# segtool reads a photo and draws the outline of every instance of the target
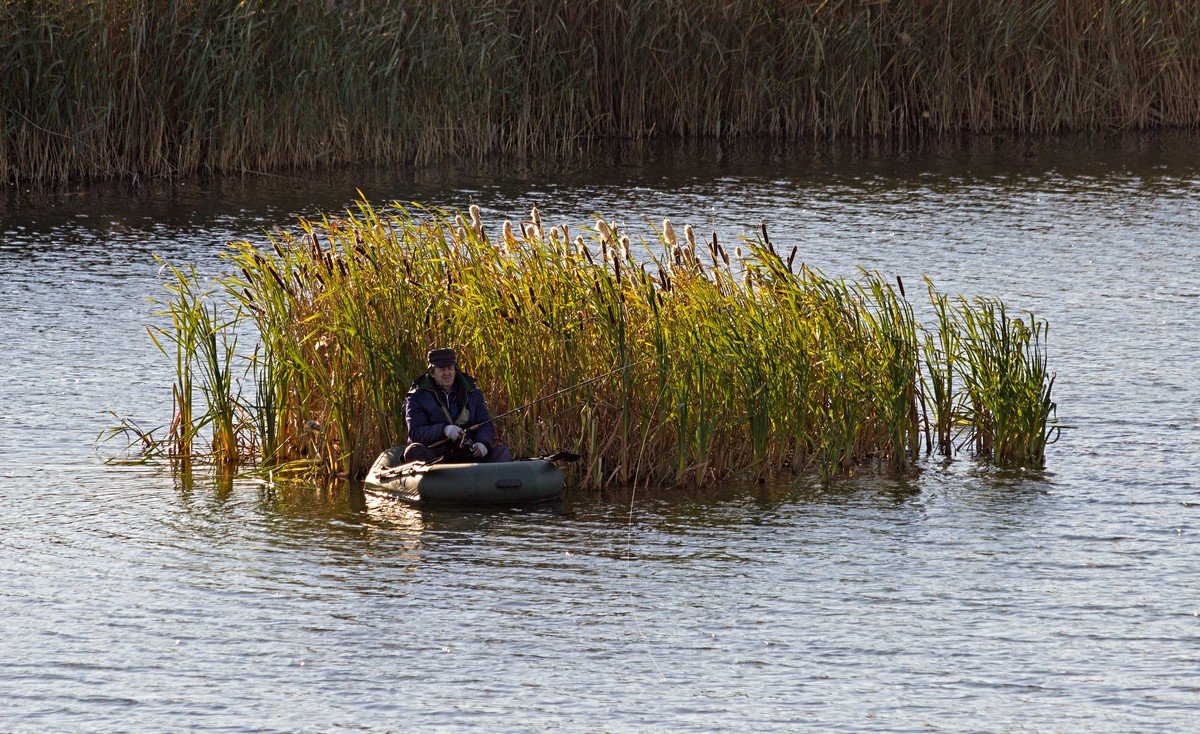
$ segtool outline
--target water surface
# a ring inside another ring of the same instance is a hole
[[[50,197],[14,196],[0,210],[0,643],[0,731],[437,731],[1180,731],[1190,729],[1200,705],[1199,479],[1200,449],[1200,143],[1171,136],[1121,141],[1005,142],[881,157],[824,152],[668,149],[608,154],[558,172],[452,171],[251,178],[164,186],[140,192],[97,188]],[[178,483],[155,467],[106,466],[93,441],[117,413],[150,428],[169,419],[170,369],[145,336],[162,279],[153,255],[216,273],[222,243],[354,202],[358,187],[371,199],[482,206],[487,222],[520,217],[535,203],[548,223],[584,224],[593,210],[649,235],[643,216],[718,231],[727,244],[766,221],[776,243],[829,274],[853,277],[859,265],[903,277],[911,295],[925,273],[944,291],[996,297],[1048,319],[1063,439],[1050,448],[1045,473],[1000,472],[963,457],[907,478],[856,477],[827,486],[728,487],[709,492],[571,497],[561,509],[491,513],[422,512],[367,500],[353,486],[265,488],[251,481]]]

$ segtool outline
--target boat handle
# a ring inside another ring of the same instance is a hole
[[[496,481],[495,486],[497,489],[506,490],[519,489],[523,484],[521,480],[515,479],[505,479]]]

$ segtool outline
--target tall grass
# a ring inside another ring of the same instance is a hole
[[[203,289],[194,268],[183,269],[169,264],[163,264],[170,277],[165,287],[170,297],[161,303],[165,308],[163,315],[170,317],[170,326],[151,327],[149,334],[156,347],[173,362],[176,379],[172,392],[174,415],[165,444],[167,454],[176,468],[185,472],[192,470],[195,438],[207,429],[211,449],[200,454],[226,467],[233,467],[253,455],[241,438],[245,413],[242,407],[234,366],[237,349],[237,326],[242,317],[238,310],[226,308],[230,302],[227,298],[218,299]],[[197,386],[204,400],[204,409],[198,415],[194,403]]]
[[[1175,0],[861,2],[853,0],[814,2],[643,0],[410,0],[400,3],[318,0],[281,3],[196,0],[162,3],[141,0],[0,0],[0,180],[41,186],[78,178],[178,176],[200,172],[311,168],[349,162],[432,162],[452,158],[539,158],[564,156],[603,138],[769,137],[780,140],[885,137],[903,139],[971,132],[1147,129],[1168,126],[1195,128],[1200,121],[1200,4]]]
[[[485,389],[496,414],[612,371],[611,375],[505,418],[499,426],[501,437],[519,456],[566,448],[585,455],[576,479],[581,485],[708,484],[735,475],[764,477],[815,472],[825,475],[910,469],[936,447],[948,455],[957,444],[1001,464],[1041,465],[1053,426],[1052,381],[1044,353],[1045,323],[1012,318],[996,300],[951,301],[929,287],[939,318],[930,330],[918,323],[901,285],[866,271],[852,281],[829,278],[777,251],[764,230],[733,248],[697,239],[690,226],[680,238],[668,221],[645,243],[602,219],[583,229],[545,225],[535,208],[526,222],[486,227],[474,206],[466,215],[398,206],[382,214],[363,201],[343,217],[302,222],[298,230],[272,233],[264,246],[235,242],[227,254],[231,275],[217,281],[215,293],[201,294],[191,271],[173,270],[159,343],[176,364],[176,396],[206,395],[204,415],[196,416],[189,400],[176,399],[175,455],[190,456],[191,439],[206,426],[218,461],[360,475],[380,450],[404,440],[403,398],[431,346],[452,346]],[[245,366],[254,397],[244,397],[231,373],[236,334],[256,335]]]
[[[965,414],[975,429],[973,435],[976,451],[998,462],[1021,461],[1024,457],[1041,455],[1056,429],[1047,422],[1055,407],[1050,397],[1054,377],[1047,371],[1047,357],[1042,346],[1048,326],[1030,317],[1028,323],[1008,317],[1005,305],[993,299],[977,299],[973,304],[960,303],[959,314],[963,328],[963,356],[966,368],[962,372],[968,400]]]

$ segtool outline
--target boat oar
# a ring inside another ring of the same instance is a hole
[[[439,463],[445,457],[440,457],[428,462],[416,462],[393,467],[380,473],[379,481],[387,481],[408,474],[414,474],[421,470]],[[548,462],[559,462],[570,463],[578,461],[582,458],[580,454],[567,451],[559,451],[552,454],[533,458],[533,459]]]
[[[413,473],[420,469],[435,465],[443,461],[445,457],[438,457],[426,462],[410,462],[391,467],[385,470],[380,472],[379,477],[381,481],[389,480],[406,474]]]

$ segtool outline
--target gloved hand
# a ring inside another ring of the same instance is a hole
[[[487,446],[481,442],[475,442],[472,447],[472,454],[478,458],[482,458],[486,456],[488,452]]]
[[[457,441],[462,438],[464,431],[461,427],[453,424],[447,424],[443,430],[444,436],[452,441]]]

